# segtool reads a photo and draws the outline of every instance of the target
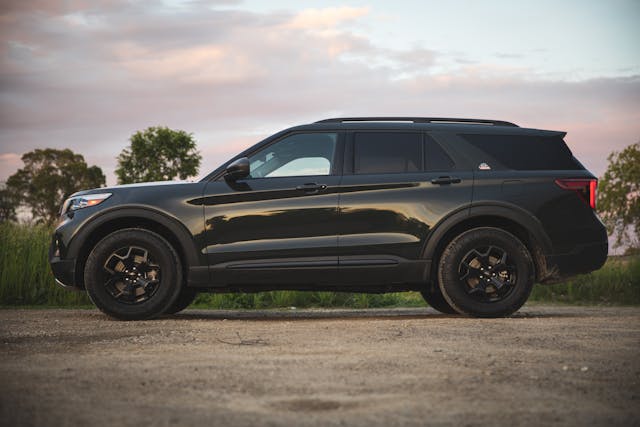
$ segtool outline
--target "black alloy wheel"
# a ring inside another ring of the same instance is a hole
[[[479,317],[500,317],[507,316],[515,312],[526,302],[533,286],[535,269],[529,250],[516,236],[502,229],[490,227],[483,227],[469,230],[454,238],[447,246],[440,257],[438,265],[438,283],[443,296],[447,303],[459,313]]]
[[[113,317],[124,320],[137,320],[153,318],[164,313],[175,304],[182,288],[182,276],[180,259],[173,247],[160,235],[145,229],[134,228],[120,230],[110,234],[97,243],[91,252],[85,265],[84,278],[88,295],[100,310]]]
[[[481,246],[470,251],[464,256],[458,267],[460,281],[466,285],[466,290],[469,295],[481,302],[493,302],[501,300],[508,296],[517,280],[517,266],[508,255],[507,251],[499,247],[493,246]]]
[[[148,250],[135,246],[128,246],[116,250],[108,257],[103,267],[103,276],[106,280],[104,285],[106,289],[113,298],[124,304],[140,304],[151,298],[159,286],[161,279],[161,272],[160,267],[149,254]]]

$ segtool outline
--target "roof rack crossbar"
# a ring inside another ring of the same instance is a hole
[[[458,118],[430,117],[343,117],[341,118],[331,118],[318,121],[314,123],[334,123],[357,122],[402,122],[425,123],[438,123],[461,124],[477,124],[499,126],[518,127],[518,125],[510,122],[504,121],[480,119]]]

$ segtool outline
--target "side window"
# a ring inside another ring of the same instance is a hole
[[[360,132],[354,134],[354,173],[359,174],[398,173],[416,172],[422,170],[422,135],[418,133],[386,132]]]
[[[255,178],[296,176],[329,175],[331,171],[337,142],[337,133],[305,133],[291,135],[263,149],[249,157],[250,165],[250,177]]]
[[[516,170],[574,170],[581,169],[580,165],[576,162],[570,150],[560,136],[547,137],[531,135],[506,135],[476,134],[466,134],[461,136],[474,146],[489,155],[509,169]]]
[[[425,134],[425,171],[444,171],[451,170],[454,165],[453,161],[438,143],[429,136]]]

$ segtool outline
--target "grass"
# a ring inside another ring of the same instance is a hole
[[[0,226],[0,307],[14,306],[85,307],[92,305],[84,293],[66,290],[56,284],[48,264],[48,246],[52,229],[41,225],[22,225],[3,222]],[[582,275],[560,284],[535,286],[529,301],[552,303],[583,304],[640,305],[640,255],[630,257],[611,257],[602,269],[587,275]],[[367,308],[386,307],[418,307],[426,305],[418,292],[375,294],[320,292],[272,291],[247,294],[200,294],[194,303],[193,308],[244,309],[331,307]]]
[[[625,257],[609,257],[606,263],[600,270],[573,278],[563,283],[551,285],[539,285],[535,286],[529,300],[532,301],[574,304],[632,305],[640,305],[640,255]]]
[[[200,294],[192,306],[196,308],[233,309],[259,309],[292,307],[301,308],[319,307],[324,308],[338,307],[361,308],[400,307],[421,307],[427,305],[418,292],[404,292],[380,294],[372,294],[329,292],[275,291],[251,293],[217,294]]]
[[[43,225],[22,225],[4,222],[0,224],[0,306],[30,305],[71,306],[91,304],[85,293],[66,290],[56,284],[48,263],[48,246],[51,236],[51,228]]]

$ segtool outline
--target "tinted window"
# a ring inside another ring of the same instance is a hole
[[[440,145],[428,136],[425,136],[425,170],[430,171],[434,171],[451,170],[454,165],[453,161],[442,148]]]
[[[422,135],[418,133],[380,132],[363,132],[355,134],[354,147],[354,173],[359,174],[395,173],[416,172],[421,170],[422,144]]]
[[[250,174],[251,178],[298,176],[323,175],[330,175],[337,141],[337,133],[309,133],[307,134],[296,134],[286,137],[249,157],[250,165]]]
[[[571,152],[564,142],[561,137],[550,137],[515,135],[461,135],[473,145],[489,155],[509,169],[520,170],[571,170],[580,169]],[[487,159],[476,159],[481,163]]]

